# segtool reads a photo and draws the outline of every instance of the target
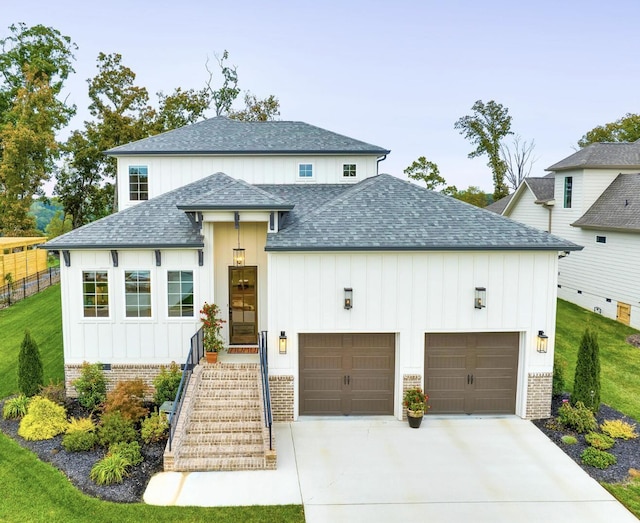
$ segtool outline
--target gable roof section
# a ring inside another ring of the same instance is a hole
[[[388,175],[383,174],[363,180],[317,208],[277,234],[268,235],[266,251],[291,251],[424,250],[544,250],[561,251],[578,250],[582,247],[544,232]]]
[[[544,205],[554,199],[554,191],[555,179],[551,176],[543,177],[528,177],[524,179],[513,194],[500,200],[495,203],[499,203],[508,198],[503,207],[500,213],[504,216],[510,216],[513,209],[517,206],[523,195],[528,189],[534,197],[534,203]]]
[[[580,168],[632,168],[630,169],[640,168],[640,142],[604,142],[600,143],[593,143],[546,169],[548,171],[559,171]]]
[[[585,228],[618,230],[629,232],[640,232],[640,174],[619,174],[584,215],[571,225],[576,227]]]
[[[223,117],[215,117],[206,120],[108,150],[105,154],[110,155],[157,154],[329,154],[369,154],[382,155],[389,154],[389,150],[310,125],[304,122],[284,121],[249,122],[233,120]]]
[[[484,208],[485,210],[493,212],[497,214],[502,214],[504,210],[508,204],[512,199],[515,193],[512,193],[500,199],[485,207]]]

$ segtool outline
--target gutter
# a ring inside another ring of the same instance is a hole
[[[377,158],[376,163],[376,175],[380,174],[379,173],[379,163],[387,158],[387,154],[385,154],[382,156]]]

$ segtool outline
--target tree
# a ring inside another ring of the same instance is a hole
[[[466,190],[458,191],[451,194],[451,196],[457,199],[478,207],[483,208],[487,206],[489,202],[489,198],[487,194],[482,191],[479,187],[475,186],[469,186]]]
[[[488,158],[488,164],[493,174],[494,192],[493,196],[496,201],[501,198],[508,195],[508,189],[504,181],[507,168],[500,154],[500,148],[501,140],[510,133],[511,117],[508,113],[508,109],[492,100],[485,103],[478,99],[472,107],[473,114],[462,117],[455,122],[454,127],[477,148],[467,155],[470,159],[486,154]]]
[[[500,149],[501,156],[506,166],[505,178],[507,185],[515,191],[525,178],[529,176],[536,159],[532,157],[533,151],[535,147],[535,141],[527,142],[522,140],[519,134],[513,138],[512,146],[505,144],[501,144]]]
[[[238,111],[231,111],[228,116],[229,118],[241,121],[266,121],[273,120],[280,115],[280,110],[279,101],[273,94],[264,99],[259,99],[248,90],[244,95],[245,109]]]
[[[72,220],[70,216],[66,215],[66,217],[62,211],[57,211],[45,228],[45,233],[49,240],[56,237],[71,231],[73,228]]]
[[[436,190],[440,187],[446,185],[446,181],[440,174],[438,166],[433,162],[427,160],[425,156],[421,156],[403,171],[411,180],[422,181],[426,184],[426,188],[430,190]]]
[[[238,87],[238,80],[237,67],[226,64],[229,54],[226,49],[221,56],[215,55],[222,77],[222,86],[217,89],[212,88],[213,73],[208,66],[208,59],[205,67],[210,77],[206,83],[205,89],[215,109],[216,116],[223,116],[229,114],[233,103],[241,92]]]
[[[598,126],[589,131],[578,141],[578,145],[582,148],[593,143],[602,142],[633,142],[640,139],[640,114],[627,113],[625,116],[613,122]]]
[[[599,346],[596,334],[587,328],[584,332],[578,352],[575,372],[573,392],[571,395],[571,404],[574,405],[580,401],[588,408],[595,413],[599,411],[601,398],[600,391],[600,375],[601,371],[599,351]]]
[[[18,359],[18,387],[21,393],[27,396],[35,396],[43,384],[43,368],[39,350],[35,341],[31,336],[29,331],[26,329]]]
[[[159,108],[155,117],[153,133],[159,133],[178,128],[195,122],[204,117],[205,111],[210,107],[210,100],[205,89],[199,90],[190,89],[185,91],[178,87],[174,91],[172,95],[166,95],[162,92],[158,92]]]

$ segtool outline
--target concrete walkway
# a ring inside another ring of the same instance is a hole
[[[303,504],[307,523],[416,521],[445,522],[564,522],[637,522],[636,518],[529,422],[516,417],[445,417],[427,416],[418,431],[392,418],[307,419],[294,423],[276,423],[278,470],[249,472],[161,473],[152,478],[144,497],[146,503],[160,505],[190,505],[209,506]]]

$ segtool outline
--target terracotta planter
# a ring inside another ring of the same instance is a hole
[[[407,410],[407,416],[410,428],[419,428],[421,424],[423,418],[424,412],[422,411],[415,411]]]
[[[205,355],[207,363],[216,363],[218,359],[218,353],[216,352],[205,352]]]

